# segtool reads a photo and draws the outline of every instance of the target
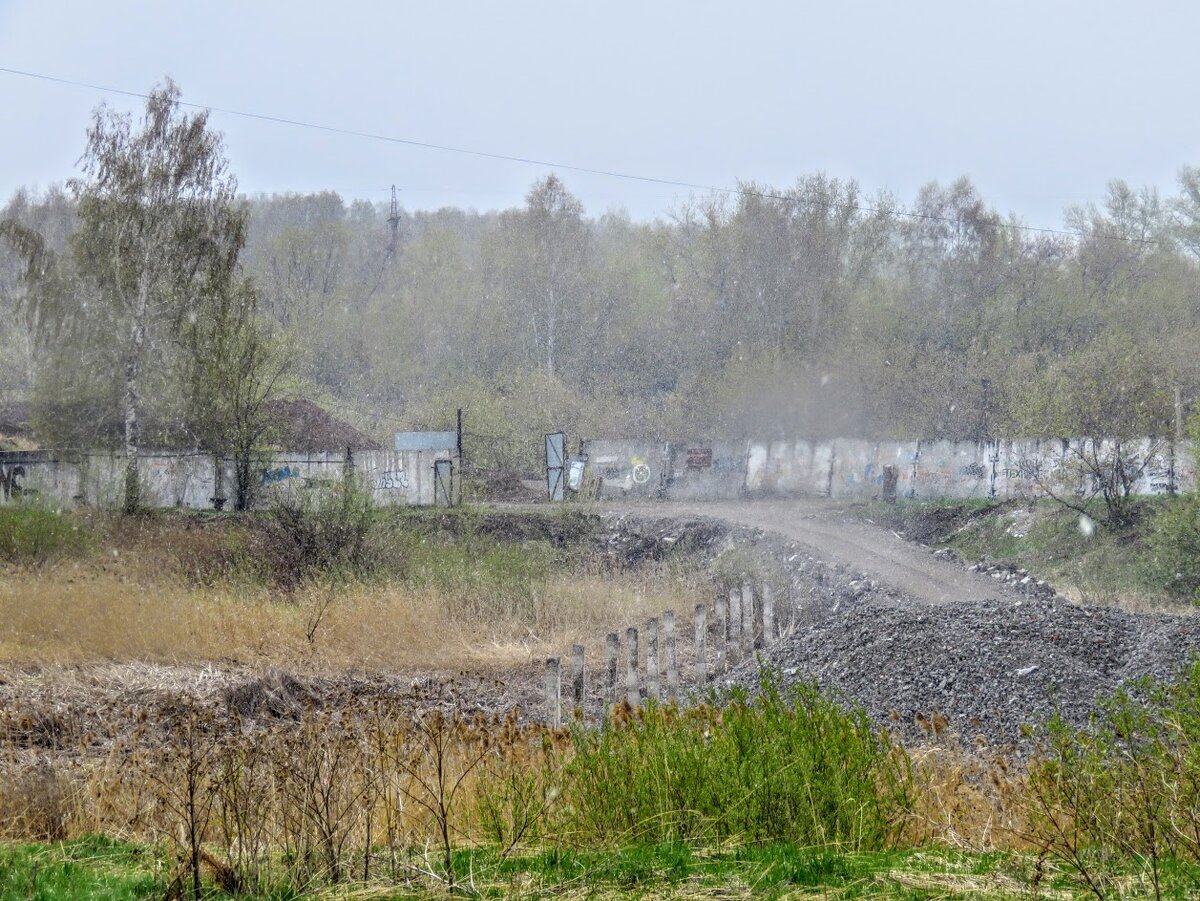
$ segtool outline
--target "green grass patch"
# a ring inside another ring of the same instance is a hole
[[[0,506],[0,561],[23,566],[42,565],[62,559],[86,554],[94,545],[93,535],[86,522],[76,515],[33,501]]]
[[[1077,875],[1051,861],[1013,852],[971,852],[937,846],[914,849],[865,852],[782,843],[747,844],[712,848],[674,843],[623,846],[593,850],[553,847],[506,855],[485,847],[455,851],[455,871],[471,877],[459,894],[485,898],[566,897],[576,898],[715,897],[878,899],[1011,899],[1035,897],[1086,897]],[[127,901],[173,897],[166,863],[153,848],[96,836],[55,844],[0,845],[0,901],[66,901],[76,899]],[[447,890],[435,880],[412,877],[404,884],[348,881],[339,887],[275,888],[256,895],[230,895],[207,882],[202,896],[209,900],[262,898],[296,901],[337,898],[445,899]],[[1142,873],[1109,859],[1094,871],[1114,897],[1153,897],[1153,886]],[[1192,898],[1194,871],[1171,858],[1161,860],[1159,888],[1164,898]]]
[[[79,899],[96,899],[100,901],[121,901],[163,897],[164,889],[161,879],[162,863],[152,849],[100,836],[90,836],[58,844],[0,845],[0,898],[4,901],[75,901]]]
[[[565,774],[565,798],[571,811],[568,828],[577,842],[598,845],[653,842],[716,845],[729,841],[760,842],[786,841],[802,845],[837,846],[855,850],[879,850],[894,844],[911,801],[907,756],[875,731],[862,709],[844,706],[805,682],[782,687],[767,674],[753,696],[736,690],[717,704],[684,710],[654,707],[631,713],[620,712],[601,730],[576,730],[573,757]]]

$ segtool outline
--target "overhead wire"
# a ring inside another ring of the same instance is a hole
[[[293,118],[222,107],[179,99],[180,106],[219,114],[434,151],[579,173],[669,187],[733,196],[782,201],[789,203],[806,203],[801,198],[742,187],[726,187],[609,169],[592,167],[419,140],[319,123]],[[0,66],[0,73],[138,99],[149,100],[150,94],[4,66]],[[854,208],[870,215],[888,215],[911,219],[958,224],[952,217],[895,207],[856,203]],[[1080,231],[1002,221],[994,223],[995,227],[1026,232],[1081,239],[1086,236]],[[1108,234],[1093,234],[1088,237],[1147,245],[1158,245],[1155,239]]]

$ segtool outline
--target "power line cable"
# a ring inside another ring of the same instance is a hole
[[[551,161],[423,141],[295,119],[180,100],[178,105],[193,109],[266,122],[436,151],[618,179],[725,195],[775,200],[790,203],[806,203],[799,198],[738,187],[732,188]],[[111,87],[24,70],[0,66],[0,73],[145,100],[151,96],[146,93]],[[951,217],[896,208],[856,203],[853,208],[872,215],[888,215],[919,220],[957,224],[958,220]],[[1069,237],[1078,240],[1084,237],[1083,232],[999,221],[995,227],[1041,234]],[[1158,245],[1153,239],[1104,234],[1092,234],[1094,238],[1146,245]]]

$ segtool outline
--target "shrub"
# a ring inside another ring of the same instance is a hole
[[[1168,875],[1176,883],[1188,883],[1190,896],[1200,888],[1200,662],[1198,658],[1174,685],[1145,679],[1105,700],[1087,728],[1077,728],[1056,717],[1045,732],[1041,754],[1030,764],[1029,789],[1034,844],[1069,868],[1093,894],[1104,898],[1112,872],[1131,868],[1153,886],[1155,897],[1162,897]]]
[[[1167,500],[1152,521],[1148,542],[1151,553],[1149,566],[1153,580],[1172,595],[1200,600],[1200,492],[1195,492]]]
[[[356,479],[349,477],[337,483],[299,488],[288,486],[276,495],[264,524],[262,539],[264,556],[269,560],[269,569],[275,584],[286,590],[292,590],[319,576],[335,577],[368,573],[377,560],[368,543],[378,519],[369,491]]]
[[[77,517],[35,502],[23,502],[17,504],[0,506],[0,560],[19,565],[41,565],[65,557],[82,554],[91,546],[91,533]]]
[[[759,691],[752,696],[736,690],[723,707],[705,706],[685,711],[670,707],[620,713],[600,731],[577,730],[574,757],[568,768],[567,789],[573,824],[581,841],[720,842],[734,837],[749,842],[787,841],[810,846],[835,844],[854,850],[879,850],[897,841],[909,804],[910,779],[907,756],[872,728],[862,708],[845,709],[810,682],[781,688],[775,676],[765,674]]]

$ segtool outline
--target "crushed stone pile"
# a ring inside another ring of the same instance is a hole
[[[762,656],[763,662],[781,672],[784,680],[815,679],[821,686],[865,707],[875,720],[909,736],[923,731],[918,724],[940,713],[964,742],[982,738],[994,745],[1019,745],[1028,741],[1023,726],[1044,724],[1057,708],[1068,721],[1085,725],[1099,697],[1138,677],[1174,678],[1200,648],[1200,616],[1132,613],[1113,608],[1079,606],[1057,598],[1010,598],[936,606],[865,602],[800,623]],[[757,663],[750,659],[732,672],[730,681],[753,687],[758,680]]]

